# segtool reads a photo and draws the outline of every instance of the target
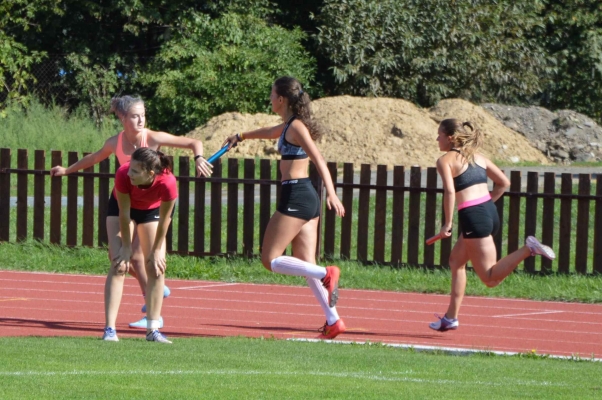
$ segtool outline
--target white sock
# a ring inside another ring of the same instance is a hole
[[[154,330],[156,330],[160,328],[160,321],[158,320],[153,320],[147,319],[147,329],[151,331]]]
[[[287,275],[300,276],[321,279],[326,276],[326,270],[325,268],[302,260],[291,256],[279,256],[271,261],[271,270],[274,272]]]
[[[317,299],[319,303],[323,310],[327,320],[328,325],[332,325],[340,318],[337,312],[336,307],[329,307],[328,296],[328,292],[323,286],[321,281],[314,278],[306,277],[307,282],[314,295]]]

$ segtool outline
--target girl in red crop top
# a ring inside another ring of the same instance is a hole
[[[91,167],[107,158],[113,153],[118,158],[120,165],[128,162],[132,154],[136,149],[146,147],[156,150],[163,146],[190,149],[193,153],[195,161],[197,175],[204,176],[210,176],[212,172],[212,165],[203,158],[203,144],[198,140],[169,134],[164,132],[155,131],[145,128],[146,118],[144,103],[141,99],[128,96],[112,98],[110,110],[116,114],[123,126],[123,131],[107,139],[101,149],[84,157],[67,168],[60,166],[53,167],[50,171],[51,176],[62,176]],[[106,221],[110,258],[115,257],[115,250],[111,246],[119,236],[120,232],[119,228],[118,211],[115,198],[111,193]],[[144,296],[147,284],[147,280],[138,238],[134,235],[132,245],[133,257],[132,255],[130,274],[136,278]],[[146,327],[146,320],[144,319],[132,323],[130,327]],[[115,309],[114,304],[106,304],[105,309]],[[170,290],[166,288],[166,297]],[[141,308],[145,313],[145,305]],[[109,303],[114,300],[108,299]]]
[[[161,311],[164,292],[164,278],[166,267],[165,255],[166,249],[165,239],[177,196],[176,180],[171,171],[171,161],[163,153],[147,148],[140,148],[133,153],[131,161],[121,166],[116,173],[114,191],[119,207],[120,240],[115,246],[117,253],[112,262],[105,287],[105,295],[110,298],[114,296],[120,299],[123,290],[124,276],[129,269],[132,256],[132,238],[134,229],[138,236],[145,264],[148,281],[146,290],[147,340],[171,344],[159,331],[161,327]],[[105,333],[116,337],[116,319],[119,302],[115,301],[115,310],[107,310]]]
[[[445,220],[440,232],[442,239],[451,237],[454,203],[458,203],[458,217],[462,231],[450,254],[449,263],[452,275],[451,300],[445,315],[429,325],[431,329],[442,331],[457,329],[459,325],[458,316],[466,285],[466,265],[469,260],[479,278],[489,287],[497,286],[527,257],[538,254],[553,259],[555,255],[552,249],[542,244],[532,236],[527,237],[525,246],[499,260],[493,238],[499,226],[497,210],[493,202],[500,198],[509,185],[509,181],[501,170],[486,157],[478,153],[483,140],[483,134],[469,122],[462,122],[456,119],[446,119],[440,123],[437,140],[441,151],[447,152],[437,160],[437,169],[443,182],[443,204]],[[495,183],[493,190],[489,193],[487,177]]]

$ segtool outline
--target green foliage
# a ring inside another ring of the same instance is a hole
[[[153,88],[154,96],[148,99],[149,114],[167,124],[167,128],[173,132],[185,132],[205,122],[212,116],[229,111],[252,112],[267,111],[268,99],[271,85],[276,78],[283,75],[295,76],[307,85],[311,80],[314,70],[314,61],[301,45],[304,35],[299,29],[286,30],[278,26],[270,26],[263,20],[255,16],[227,13],[215,19],[207,15],[191,12],[174,26],[170,37],[163,45],[161,50],[148,71],[141,73],[139,83],[143,86]]]
[[[345,94],[402,97],[428,107],[443,98],[461,97],[476,101],[492,100],[506,102],[514,102],[532,95],[540,90],[539,77],[547,68],[548,62],[541,46],[530,38],[541,30],[538,14],[542,6],[540,1],[517,2],[506,0],[494,2],[483,0],[456,0],[451,6],[448,0],[326,0],[319,18],[319,32],[316,36],[322,55],[329,60],[337,85],[336,92]]]
[[[545,93],[544,104],[551,108],[567,108],[577,110],[601,121],[602,117],[602,3],[598,0],[550,0],[542,18],[546,21],[546,34],[543,40],[550,55],[554,57],[557,67],[557,73],[551,77],[548,83],[548,88]]]
[[[55,5],[60,0],[15,0],[0,2],[0,89],[0,102],[8,101],[26,104],[31,93],[31,87],[36,81],[31,68],[46,56],[46,52],[30,49],[16,39],[15,32],[28,32],[35,35],[40,32],[39,26],[36,22],[36,18],[39,12],[51,10],[54,14],[59,12]]]

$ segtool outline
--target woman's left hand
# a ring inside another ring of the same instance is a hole
[[[165,273],[166,267],[166,261],[164,257],[159,253],[151,253],[147,258],[146,265],[147,263],[147,271],[154,269],[157,277]]]
[[[213,165],[207,161],[204,157],[200,156],[202,157],[197,158],[195,162],[197,176],[209,177],[212,173]]]
[[[336,195],[334,196],[327,196],[327,201],[326,199],[328,209],[330,210],[334,207],[337,216],[344,217],[345,213],[345,211],[344,207]]]

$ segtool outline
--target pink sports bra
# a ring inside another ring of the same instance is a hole
[[[122,165],[131,160],[131,154],[125,154],[123,151],[123,143],[122,139],[125,131],[121,131],[118,135],[117,139],[117,143],[115,151],[115,154],[119,161],[119,164]],[[141,132],[141,136],[140,145],[136,148],[144,147],[148,147],[147,138],[147,129],[145,129]]]

